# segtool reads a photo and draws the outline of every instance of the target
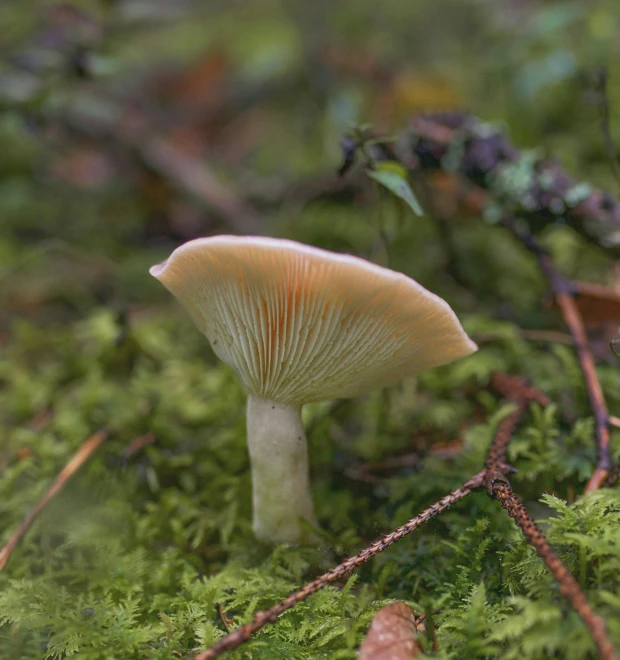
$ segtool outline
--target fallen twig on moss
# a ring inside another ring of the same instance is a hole
[[[567,223],[591,241],[616,252],[620,252],[620,203],[610,195],[569,177],[556,162],[545,160],[533,151],[521,152],[512,145],[502,131],[467,114],[419,115],[412,120],[411,131],[404,143],[410,145],[410,152],[398,155],[408,167],[423,172],[448,171],[488,193],[477,197],[478,213],[493,211],[502,221],[537,258],[541,269],[547,280],[576,347],[595,420],[597,444],[597,465],[584,491],[591,492],[601,487],[613,475],[609,444],[609,417],[602,389],[596,373],[594,359],[588,345],[583,319],[574,298],[577,289],[559,273],[549,255],[539,247],[531,232],[524,232],[516,227],[514,219],[518,217],[539,228],[553,222]]]
[[[281,614],[334,581],[347,577],[351,572],[390,546],[396,541],[406,536],[422,525],[441,513],[482,485],[484,472],[480,472],[465,484],[437,502],[420,514],[392,532],[386,535],[366,548],[306,585],[269,609],[256,614],[251,622],[226,635],[206,651],[194,656],[193,660],[210,660],[217,657],[226,651],[232,650],[249,640],[252,635],[269,623],[274,623]]]
[[[261,216],[214,175],[204,163],[185,153],[163,139],[138,140],[128,143],[136,149],[143,160],[165,178],[183,190],[190,193],[210,208],[218,212],[230,225],[236,231],[252,234],[260,234],[263,230],[263,222]],[[127,137],[116,133],[116,137],[121,140]]]
[[[103,429],[98,431],[85,441],[80,448],[63,468],[50,487],[33,508],[5,546],[0,552],[0,571],[4,568],[17,545],[27,532],[32,524],[47,505],[62,489],[75,472],[77,472],[107,438],[109,434],[107,430]]]
[[[535,401],[544,406],[549,405],[551,401],[540,390],[527,384],[525,379],[498,373],[493,376],[492,385],[500,394],[510,401],[516,404],[516,409],[503,419],[498,428],[494,440],[489,449],[485,466],[485,484],[491,483],[494,478],[502,479],[507,471],[512,471],[506,464],[506,456],[507,450],[517,424],[530,402]]]
[[[568,597],[575,610],[585,622],[600,652],[602,660],[618,660],[612,645],[608,637],[604,620],[593,612],[582,589],[577,581],[570,573],[513,491],[506,477],[507,473],[514,470],[506,464],[507,450],[518,422],[529,404],[534,401],[544,406],[549,405],[550,401],[547,396],[535,387],[528,385],[525,379],[497,373],[492,380],[493,387],[508,400],[516,404],[516,408],[507,415],[499,425],[488,452],[484,470],[473,477],[460,488],[454,491],[399,528],[303,587],[269,609],[257,613],[251,622],[227,634],[207,650],[194,656],[193,660],[210,660],[238,647],[268,623],[274,623],[281,614],[334,581],[347,577],[351,572],[367,561],[471,493],[474,489],[485,487],[491,497],[498,500],[521,529],[525,537],[536,550],[560,585],[562,594]]]
[[[149,432],[134,439],[125,447],[121,453],[122,459],[128,460],[134,456],[146,447],[155,443],[157,439],[153,433]]]
[[[549,403],[548,399],[534,388],[527,387],[523,381],[503,377],[500,381],[497,377],[494,382],[496,389],[504,392],[508,399],[514,401],[518,407],[501,421],[487,456],[485,475],[485,485],[489,494],[500,502],[520,528],[561,586],[561,592],[569,598],[573,606],[587,625],[597,645],[604,660],[612,660],[616,658],[613,647],[607,636],[604,621],[592,611],[578,582],[570,573],[553,549],[514,492],[505,476],[506,470],[505,462],[507,449],[517,424],[530,400],[535,400],[544,405]]]
[[[191,196],[203,206],[213,211],[226,221],[234,231],[244,234],[262,234],[264,222],[260,214],[232,190],[213,173],[207,165],[190,154],[178,148],[165,139],[156,137],[156,129],[152,128],[144,118],[133,116],[124,122],[108,122],[102,119],[96,120],[92,117],[84,118],[78,113],[66,113],[61,117],[54,117],[65,129],[79,136],[92,136],[100,140],[107,139],[133,155],[172,185]]]
[[[556,269],[550,256],[538,244],[532,235],[519,230],[511,218],[505,218],[503,223],[536,257],[542,272],[546,278],[572,336],[582,369],[587,390],[594,416],[598,458],[596,467],[586,487],[585,492],[591,492],[602,486],[610,475],[612,464],[609,443],[610,439],[609,424],[609,417],[602,388],[596,372],[594,359],[588,345],[583,319],[576,304],[572,285]]]
[[[530,516],[522,503],[512,490],[510,484],[505,480],[495,480],[487,486],[490,494],[499,501],[520,528],[524,535],[542,559],[549,570],[560,584],[562,595],[568,597],[574,609],[580,616],[587,626],[599,650],[601,660],[616,660],[617,656],[607,634],[605,622],[602,618],[593,612],[581,587],[552,548],[540,529]]]
[[[505,463],[507,450],[517,424],[530,401],[534,400],[543,405],[550,403],[546,396],[534,388],[527,386],[524,380],[508,377],[503,375],[495,377],[493,385],[510,400],[515,402],[517,406],[500,424],[487,455],[484,484],[490,496],[499,501],[524,534],[560,585],[561,593],[569,598],[573,607],[586,624],[599,650],[602,660],[615,660],[617,656],[607,634],[604,620],[593,612],[582,589],[576,579],[572,576],[514,492],[505,474],[508,470]]]

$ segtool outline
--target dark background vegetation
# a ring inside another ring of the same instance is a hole
[[[574,349],[559,341],[531,341],[522,330],[564,331],[558,314],[543,302],[547,289],[532,257],[501,228],[455,213],[448,195],[412,182],[426,215],[419,217],[357,170],[338,180],[341,136],[354,124],[368,122],[385,135],[401,130],[419,111],[464,109],[508,128],[515,144],[555,156],[572,175],[617,193],[618,186],[601,122],[600,72],[607,72],[611,133],[620,134],[620,11],[616,1],[438,0],[244,2],[115,0],[65,3],[4,0],[0,6],[0,531],[4,542],[83,440],[103,425],[111,429],[111,439],[45,512],[0,575],[0,658],[165,658],[190,656],[226,632],[217,605],[237,624],[424,508],[479,470],[494,430],[507,409],[487,388],[493,370],[527,375],[556,402],[549,410],[532,407],[509,455],[520,471],[511,480],[609,626],[612,639],[620,647],[620,498],[616,487],[579,498],[595,462],[593,422]],[[306,412],[315,497],[326,549],[258,548],[251,536],[249,471],[244,435],[244,391],[148,269],[184,240],[219,233],[262,233],[356,254],[406,273],[448,300],[482,349],[475,356],[355,401],[309,406]],[[375,610],[391,599],[408,600],[417,611],[436,611],[437,658],[595,658],[591,639],[547,572],[499,506],[481,492],[380,556],[347,583],[315,595],[231,655],[236,658],[353,658]],[[620,287],[614,260],[563,226],[551,226],[540,237],[564,273],[575,279]],[[605,327],[596,346],[601,380],[612,415],[620,409],[620,372],[606,340],[617,329]],[[155,442],[126,460],[121,455],[127,444],[151,432]]]

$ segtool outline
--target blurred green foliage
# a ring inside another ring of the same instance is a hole
[[[527,375],[556,402],[550,409],[531,408],[511,447],[510,459],[520,470],[511,480],[607,624],[616,647],[620,648],[620,498],[618,487],[579,498],[595,461],[593,424],[577,358],[568,345],[524,340],[520,329],[560,329],[558,316],[541,304],[547,290],[532,258],[501,229],[475,220],[419,217],[368,179],[352,191],[322,181],[340,166],[339,138],[353,123],[369,121],[386,132],[399,130],[414,111],[465,106],[482,117],[507,122],[515,143],[554,154],[572,174],[604,189],[616,187],[601,131],[593,75],[602,66],[608,67],[612,132],[619,134],[620,81],[617,3],[485,1],[403,2],[246,2],[85,1],[62,6],[36,1],[1,3],[0,133],[0,541],[4,543],[81,442],[104,425],[113,431],[101,451],[48,507],[0,574],[0,658],[164,658],[189,656],[226,633],[217,606],[237,625],[438,499],[479,470],[495,428],[508,409],[486,389],[493,370]],[[147,269],[189,237],[234,231],[224,213],[187,193],[145,160],[132,134],[166,137],[262,214],[265,233],[358,254],[406,273],[449,301],[472,336],[486,338],[475,356],[352,402],[310,405],[304,412],[309,438],[315,501],[327,546],[321,549],[261,548],[252,539],[243,390]],[[591,638],[545,569],[498,504],[479,492],[374,560],[346,583],[323,590],[260,632],[231,658],[353,658],[374,612],[391,599],[405,599],[419,611],[434,611],[439,651],[425,650],[434,658],[595,658]],[[611,259],[564,227],[550,227],[542,238],[564,272],[575,279],[611,283],[615,275]],[[620,410],[620,372],[612,354],[598,369],[611,413]],[[126,460],[121,453],[131,440],[150,432],[157,441]],[[459,438],[456,454],[442,459],[431,447]],[[388,459],[416,454],[421,460],[384,469]],[[421,207],[428,209],[425,189],[413,182]],[[618,432],[612,434],[615,459],[620,457]]]

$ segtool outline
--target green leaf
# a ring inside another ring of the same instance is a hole
[[[375,169],[367,169],[366,172],[368,176],[389,190],[395,195],[401,199],[418,215],[423,215],[423,211],[410,186],[407,180],[407,174],[405,169],[401,164],[394,161],[383,161],[375,165]]]

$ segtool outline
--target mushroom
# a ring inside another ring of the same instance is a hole
[[[251,463],[253,494],[253,530],[258,540],[294,544],[317,541],[311,526],[317,526],[310,489],[307,444],[301,420],[301,407],[306,403],[338,398],[351,398],[472,353],[478,348],[468,337],[449,304],[408,277],[353,256],[334,253],[288,240],[260,237],[218,236],[193,240],[177,248],[166,261],[151,268],[149,272],[177,297],[210,343],[216,355],[236,372],[248,392],[247,409],[247,439]]]

